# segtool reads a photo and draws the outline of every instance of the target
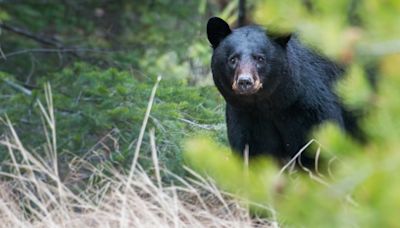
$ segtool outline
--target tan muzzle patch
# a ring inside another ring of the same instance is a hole
[[[232,85],[232,89],[236,94],[249,95],[253,94],[257,92],[264,87],[260,80],[256,80],[253,85],[251,89],[245,91],[241,91],[238,85],[237,81],[236,79]]]

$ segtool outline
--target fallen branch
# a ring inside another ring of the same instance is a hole
[[[1,79],[0,77],[0,80],[4,81],[5,83],[14,89],[21,92],[26,95],[29,96],[33,95],[32,94],[32,91],[31,91],[20,85],[11,81],[6,79]]]
[[[5,23],[0,22],[0,28],[28,38],[36,41],[37,42],[48,45],[53,46],[60,48],[64,47],[65,46],[61,43],[52,39],[42,36],[40,36],[24,29],[23,29],[5,24]]]
[[[94,52],[103,53],[118,52],[122,52],[127,50],[111,50],[103,49],[85,48],[81,48],[77,47],[75,48],[67,48],[63,49],[49,48],[41,48],[25,49],[9,53],[4,55],[4,59],[14,56],[22,54],[31,53],[74,53],[74,54],[82,52]]]
[[[181,118],[177,118],[181,121],[194,126],[202,129],[209,130],[217,130],[221,128],[222,128],[222,126],[209,124],[200,124],[187,119]]]

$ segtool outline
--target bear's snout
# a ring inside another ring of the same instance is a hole
[[[242,70],[240,73],[240,71],[236,73],[235,79],[232,86],[233,91],[237,94],[244,95],[250,95],[256,93],[261,87],[262,89],[262,84],[257,74],[250,70]]]
[[[258,90],[262,88],[262,84],[259,79],[253,79],[253,76],[248,74],[242,74],[237,77],[237,80],[235,80],[232,86],[233,91],[238,94],[245,95],[250,95],[255,93],[259,91]]]
[[[237,80],[237,85],[238,83],[239,90],[244,91],[248,91],[246,90],[252,89],[250,88],[254,85],[254,81],[251,76],[246,74],[244,75],[240,75]]]

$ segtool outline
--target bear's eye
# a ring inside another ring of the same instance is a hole
[[[235,65],[237,63],[238,59],[237,57],[232,57],[229,59],[229,62],[231,65]]]
[[[256,58],[259,63],[263,63],[265,60],[265,58],[261,56],[260,56],[256,57]]]

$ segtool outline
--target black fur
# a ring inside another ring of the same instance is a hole
[[[308,49],[301,44],[295,36],[288,36],[278,37],[269,35],[265,30],[258,26],[247,26],[231,31],[226,23],[221,19],[211,18],[208,23],[207,30],[209,40],[213,48],[213,53],[211,66],[214,80],[216,86],[226,101],[226,118],[229,142],[233,150],[242,153],[247,143],[249,147],[250,156],[259,155],[271,155],[279,160],[284,161],[294,156],[309,140],[309,132],[316,126],[327,120],[335,122],[344,129],[343,109],[337,97],[333,91],[333,83],[339,78],[343,71],[338,65]],[[238,55],[239,63],[235,67],[240,67],[242,62],[253,65],[262,83],[262,88],[253,94],[247,95],[236,94],[231,87],[234,80],[235,68],[228,63],[231,55]],[[265,57],[258,62],[252,57],[256,55]],[[312,163],[312,158],[303,157],[303,162]],[[218,30],[221,27],[223,31]]]

